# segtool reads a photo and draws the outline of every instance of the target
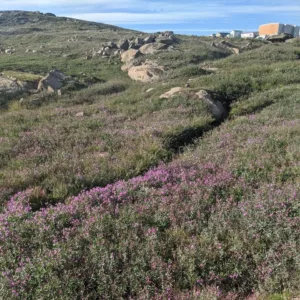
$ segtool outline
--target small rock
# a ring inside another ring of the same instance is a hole
[[[79,117],[84,117],[84,112],[79,112],[74,116]]]

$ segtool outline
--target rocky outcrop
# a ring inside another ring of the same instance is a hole
[[[173,45],[174,41],[173,39],[169,38],[159,38],[155,41],[158,43],[161,43],[167,45]]]
[[[146,43],[146,44],[155,42],[155,38],[156,39],[154,35],[151,35],[149,36],[144,39],[144,43]]]
[[[241,50],[240,48],[228,42],[228,41],[223,40],[219,43],[217,43],[213,42],[211,45],[217,48],[229,50],[230,51],[234,54],[239,55]]]
[[[130,49],[125,52],[121,54],[121,61],[127,63],[133,60],[134,59],[135,59],[142,55],[142,53],[138,50],[134,49]]]
[[[125,63],[121,68],[122,71],[124,72],[128,72],[129,69],[133,67],[141,65],[141,64],[138,60],[134,59],[130,61]]]
[[[137,50],[141,50],[148,54],[151,54],[157,51],[167,49],[172,50],[173,45],[176,41],[173,31],[168,31],[161,33],[157,36],[153,35],[150,35],[145,38],[139,37],[134,37],[130,39],[122,39],[117,43],[111,41],[106,43],[102,44],[101,48],[97,49],[93,49],[85,53],[86,56],[99,57],[107,58],[117,56],[122,54],[122,53],[131,49]],[[78,42],[78,36],[74,36],[69,39],[68,42],[74,41]],[[148,44],[152,45],[149,47],[144,47]]]
[[[118,48],[122,50],[127,51],[129,48],[129,41],[126,39],[122,39],[124,40],[120,40],[118,44]]]
[[[167,49],[168,46],[166,44],[160,43],[148,43],[150,44],[146,44],[140,48],[140,52],[143,54],[152,54],[157,52],[163,50]]]

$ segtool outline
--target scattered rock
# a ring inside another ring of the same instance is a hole
[[[205,90],[200,90],[196,95],[199,99],[203,101],[208,105],[210,110],[212,114],[216,119],[217,120],[223,120],[226,116],[227,113],[226,110],[221,102],[217,100],[214,100],[212,94],[209,92]]]
[[[169,91],[165,93],[160,96],[160,99],[168,99],[173,97],[185,91],[186,91],[186,89],[181,87],[175,87],[173,88]]]
[[[126,63],[136,58],[137,58],[143,54],[138,50],[134,49],[130,49],[121,54],[121,61]]]
[[[15,49],[13,49],[9,48],[11,49],[6,49],[5,52],[7,54],[13,54],[15,51]]]
[[[149,82],[157,80],[160,78],[164,71],[165,70],[161,67],[157,67],[149,65],[141,65],[143,66],[139,66],[133,67],[128,70],[128,74],[131,79],[138,81],[145,82]]]
[[[165,50],[168,46],[166,44],[158,43],[148,43],[150,44],[146,44],[140,48],[140,52],[143,54],[152,54],[162,50]]]

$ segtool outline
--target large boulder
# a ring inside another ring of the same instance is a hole
[[[142,38],[138,37],[137,37],[134,42],[135,42],[135,44],[139,45],[143,45],[144,44],[144,40]]]
[[[168,45],[160,43],[149,43],[144,45],[139,49],[142,54],[152,54],[157,52],[163,50],[167,49]]]
[[[122,39],[124,40],[120,40],[118,43],[118,47],[119,49],[127,51],[129,48],[129,41],[126,39]]]
[[[172,31],[167,31],[160,33],[159,38],[166,38],[164,37],[169,38],[174,36],[174,32]]]
[[[175,87],[173,88],[167,92],[161,95],[160,98],[161,99],[168,99],[173,97],[177,95],[182,93],[182,92],[186,91],[186,88],[180,87]]]
[[[200,90],[196,95],[200,100],[205,102],[207,104],[210,111],[214,118],[219,121],[223,120],[226,117],[227,113],[226,109],[220,101],[213,99],[213,95],[208,91],[204,90]]]
[[[155,41],[157,41],[157,43],[161,43],[167,45],[172,45],[174,42],[174,40],[170,38],[159,38]]]
[[[138,50],[136,49],[130,49],[121,54],[121,61],[126,63],[132,60],[137,58],[143,54]]]
[[[38,86],[38,90],[41,91],[46,91],[50,93],[56,92],[62,88],[65,83],[67,79],[67,76],[61,72],[57,70],[51,70],[48,75],[41,79]]]
[[[128,72],[129,77],[134,80],[144,82],[150,82],[158,80],[160,78],[164,71],[163,67],[159,67],[150,65],[144,65],[140,66],[136,66],[129,69]]]
[[[155,42],[155,36],[153,35],[151,35],[149,36],[144,39],[144,43],[146,43],[146,44]]]
[[[122,71],[124,72],[128,72],[129,69],[133,67],[141,65],[141,64],[138,60],[134,59],[130,61],[125,63],[121,68]]]

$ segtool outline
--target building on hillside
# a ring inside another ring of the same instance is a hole
[[[231,30],[230,37],[235,38],[241,38],[241,36],[243,32],[244,31],[238,30],[233,30],[232,32]]]
[[[265,24],[260,26],[259,29],[259,35],[262,36],[272,35],[276,35],[280,34],[284,32],[284,24],[278,23],[273,23],[269,24]]]
[[[220,32],[216,34],[216,37],[220,37],[224,38],[229,36],[231,34],[229,33],[224,32]]]
[[[257,37],[259,33],[257,32],[244,32],[241,34],[241,38],[247,39],[248,38],[255,38]]]
[[[284,33],[292,35],[295,37],[299,36],[299,27],[294,25],[277,23],[272,23],[268,24],[265,24],[260,26],[259,29],[259,34],[260,36],[279,35]]]
[[[285,24],[284,31],[284,33],[291,34],[289,35],[294,35],[295,26],[293,25]]]
[[[300,36],[300,27],[299,26],[295,26],[294,32],[294,36],[295,38],[299,38]]]

